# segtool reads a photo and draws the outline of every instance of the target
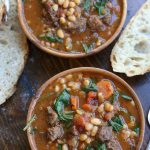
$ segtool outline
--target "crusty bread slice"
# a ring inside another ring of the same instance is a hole
[[[20,75],[21,74],[25,64],[27,58],[28,50],[27,44],[27,40],[24,34],[21,29],[17,16],[17,1],[15,0],[11,0],[10,3],[10,9],[7,22],[0,25],[0,104],[4,103],[15,91],[16,89],[16,84]]]
[[[124,73],[128,76],[131,77],[129,76],[141,75],[149,71],[150,71],[150,0],[147,0],[141,8],[133,18],[132,18],[127,26],[123,32],[119,40],[114,47],[111,54],[111,61],[113,69],[116,72]]]
[[[6,14],[6,7],[4,1],[5,0],[0,0],[0,25],[2,23]]]

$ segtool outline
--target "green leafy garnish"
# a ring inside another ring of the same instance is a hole
[[[121,97],[126,100],[128,101],[132,101],[133,100],[132,97],[129,96],[123,93],[120,93]]]
[[[94,83],[96,82],[92,82],[94,81],[90,79],[90,82],[88,86],[87,87],[83,87],[82,90],[87,93],[91,91],[97,92],[98,90],[98,88],[96,84]]]
[[[91,10],[90,9],[91,4],[91,0],[85,0],[84,6],[84,10],[87,11]]]
[[[64,40],[56,36],[48,35],[50,34],[46,34],[39,37],[42,39],[50,42],[57,42],[62,43],[63,41]]]
[[[94,150],[94,148],[90,145],[88,145],[85,150]]]
[[[59,117],[59,119],[67,122],[70,120],[73,120],[73,117],[74,111],[65,111],[67,112],[63,112]]]
[[[94,44],[90,44],[89,46],[86,44],[82,44],[83,47],[85,52],[86,53],[90,52],[94,47],[95,44],[93,43]]]
[[[117,116],[113,118],[109,121],[108,122],[109,125],[112,126],[113,130],[117,132],[119,132],[123,127],[123,123],[120,117],[121,116]]]
[[[117,101],[118,101],[119,97],[119,92],[116,90],[113,94],[110,99],[110,103],[113,104]]]
[[[69,121],[73,119],[73,113],[75,112],[71,111],[68,111],[64,112],[64,108],[70,104],[70,95],[69,93],[66,89],[62,91],[57,98],[55,103],[54,106],[55,109],[58,115],[59,119],[60,120],[65,121]]]
[[[107,145],[98,143],[97,148],[97,150],[107,150],[106,147],[106,146]]]
[[[97,10],[99,15],[107,15],[102,13],[105,11],[108,13],[108,9],[105,8],[106,4],[107,4],[108,0],[97,0],[96,4],[95,2],[94,5],[95,9]]]
[[[58,144],[58,150],[62,150],[62,144]]]
[[[37,118],[36,114],[34,114],[31,118],[27,123],[28,124],[24,127],[23,131],[26,131],[30,126],[31,128],[31,125]]]
[[[140,128],[138,124],[133,130],[135,132],[136,132],[137,135],[141,134],[140,133]]]

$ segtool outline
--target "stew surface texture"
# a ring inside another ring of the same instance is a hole
[[[123,7],[123,2],[119,0],[25,0],[24,5],[25,9],[24,10],[26,19],[29,26],[33,32],[40,41],[42,45],[54,50],[64,51],[71,53],[87,53],[103,44],[113,35],[120,23],[122,15]]]
[[[137,109],[134,101],[127,90],[119,84],[114,82],[108,78],[105,78],[99,74],[83,73],[77,73],[69,74],[56,80],[50,85],[45,89],[39,98],[34,109],[32,119],[28,122],[27,126],[30,127],[30,134],[33,134],[34,139],[38,150],[135,150],[139,139],[140,128],[139,123],[139,118]]]

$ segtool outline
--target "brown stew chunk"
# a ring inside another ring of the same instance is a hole
[[[103,23],[107,25],[111,25],[112,16],[110,15],[105,16],[103,19],[102,18]]]
[[[120,144],[117,139],[113,137],[111,140],[110,139],[106,145],[108,150],[122,150],[122,148]]]
[[[49,106],[47,107],[48,115],[48,122],[51,126],[55,125],[58,121],[58,117],[57,113],[53,110],[51,106]]]
[[[112,131],[112,127],[104,126],[103,126],[99,129],[98,134],[99,135],[97,135],[100,141],[105,142],[111,140],[111,139],[113,135]]]
[[[57,125],[57,126],[50,128],[48,128],[47,135],[48,139],[53,142],[54,141],[59,138],[61,138],[64,134],[64,130],[62,126],[63,125]]]
[[[92,15],[92,17],[91,15],[88,21],[88,26],[93,30],[101,30],[103,27],[103,23],[100,19],[100,17],[96,15]]]

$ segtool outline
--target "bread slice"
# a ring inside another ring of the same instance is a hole
[[[114,47],[111,54],[111,63],[114,71],[117,72],[124,73],[129,77],[137,75],[141,75],[149,71],[150,71],[150,0],[147,0],[141,8],[133,18],[132,18],[127,26],[123,32],[119,40]]]
[[[15,0],[11,0],[10,3],[10,9],[8,17],[7,22],[0,25],[0,104],[4,103],[15,91],[16,89],[16,84],[20,75],[21,74],[25,64],[27,58],[28,50],[27,44],[27,40],[25,36],[20,27],[19,22],[17,16],[17,1]]]
[[[4,1],[5,0],[0,0],[0,24],[3,22],[6,15],[6,7]]]

